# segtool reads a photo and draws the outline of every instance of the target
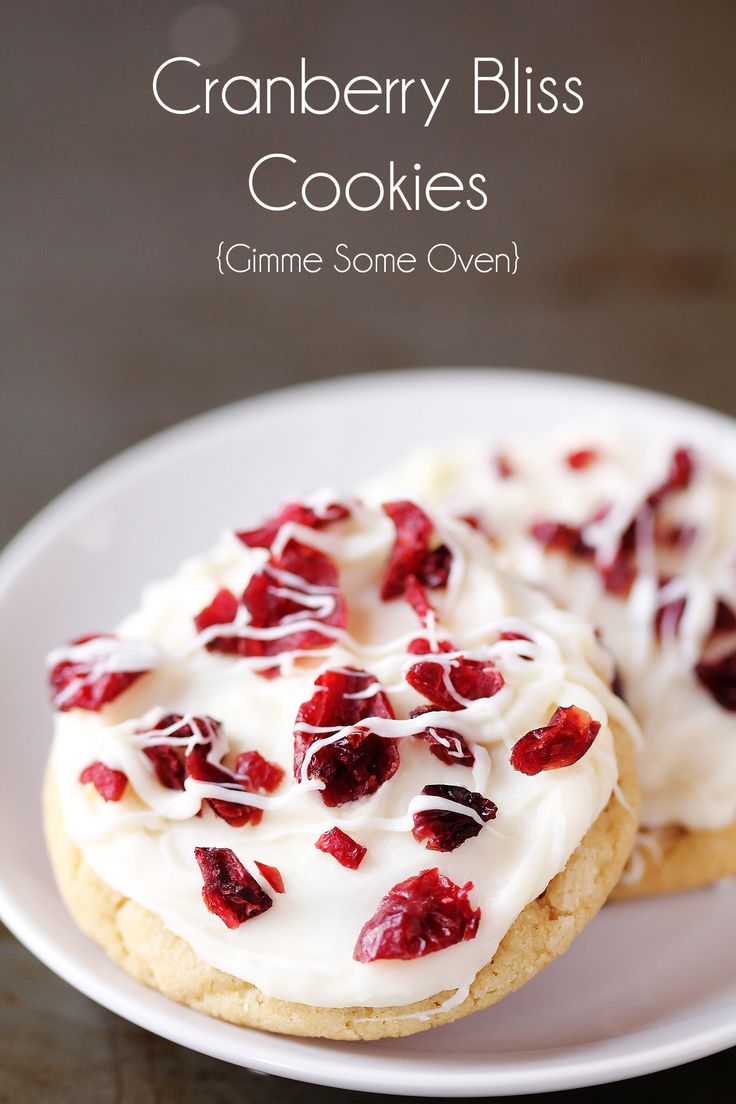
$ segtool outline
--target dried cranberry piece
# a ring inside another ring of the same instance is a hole
[[[343,728],[355,727],[339,740],[316,751],[309,762],[306,776],[321,780],[325,787],[319,792],[326,806],[336,806],[371,794],[392,777],[399,765],[398,742],[393,738],[384,738],[359,725],[361,721],[371,717],[393,719],[394,714],[388,699],[372,674],[356,669],[327,670],[316,679],[313,697],[299,708],[295,722],[328,730],[318,733],[303,731],[296,727],[294,734],[294,775],[299,780],[306,754],[312,744]],[[375,685],[375,691],[367,697],[363,695]]]
[[[431,754],[445,764],[472,767],[475,761],[475,757],[461,734],[445,728],[427,727],[422,734],[429,747]]]
[[[716,659],[703,659],[695,666],[695,673],[699,681],[709,692],[718,705],[724,709],[736,713],[736,649]]]
[[[143,749],[144,753],[153,765],[157,777],[161,785],[169,789],[183,790],[186,774],[182,755],[176,748],[166,745],[159,745]]]
[[[407,653],[415,655],[423,655],[445,653],[449,653],[456,650],[453,644],[447,640],[442,640],[430,641],[428,637],[421,636],[413,639],[407,647]]]
[[[452,561],[452,554],[447,546],[441,545],[431,550],[429,546],[433,530],[433,522],[425,512],[413,502],[403,500],[384,504],[383,509],[393,522],[396,530],[396,538],[382,582],[381,598],[385,601],[402,596],[409,580],[413,577],[432,590],[446,586]]]
[[[338,572],[333,562],[324,554],[292,540],[285,547],[280,557],[270,559],[265,568],[252,577],[243,596],[243,602],[251,616],[251,625],[256,628],[270,628],[298,618],[321,622],[326,625],[344,628],[347,620],[346,603],[338,584]],[[272,640],[245,639],[246,651],[240,654],[269,656],[291,650],[316,648],[330,644],[333,638],[315,629],[300,629],[296,623],[294,632]],[[323,605],[313,605],[321,599]]]
[[[465,707],[465,702],[491,697],[500,691],[504,684],[503,677],[490,660],[483,661],[468,659],[462,656],[444,663],[428,659],[412,665],[405,676],[409,684],[438,708],[447,711],[455,711]]]
[[[427,598],[425,589],[415,576],[410,576],[407,580],[403,597],[412,608],[423,625],[427,628],[433,609]],[[451,642],[446,640],[436,640],[433,632],[431,641],[428,636],[420,636],[413,639],[406,648],[410,654],[422,654],[445,652],[450,652],[455,650]]]
[[[446,545],[442,544],[427,553],[424,560],[421,577],[424,584],[431,589],[440,589],[446,587],[448,581],[452,560],[452,553]]]
[[[492,460],[492,464],[495,469],[497,475],[502,479],[507,479],[512,477],[516,473],[508,457],[502,453],[496,453]]]
[[[615,667],[611,683],[611,688],[614,694],[623,701],[626,702],[625,690],[622,676],[618,667]]]
[[[598,460],[600,454],[595,448],[584,448],[569,453],[566,457],[566,463],[569,468],[576,471],[582,470],[589,467]]]
[[[690,486],[696,470],[695,455],[691,449],[680,447],[675,450],[672,456],[668,472],[663,482],[648,495],[645,501],[646,506],[656,510],[671,493],[685,490]]]
[[[193,618],[198,634],[214,626],[230,624],[235,620],[238,609],[238,600],[230,590],[222,588],[216,594],[212,602]],[[218,636],[205,645],[208,650],[229,652],[236,650],[236,646],[239,642],[237,637]]]
[[[425,589],[416,577],[412,575],[407,578],[403,592],[403,596],[406,601],[412,608],[421,622],[426,623],[427,619],[432,611],[432,607],[427,597]]]
[[[660,519],[655,522],[654,539],[659,546],[684,551],[692,545],[698,534],[698,527],[692,524],[678,523],[667,523]]]
[[[493,543],[495,542],[495,539],[490,531],[477,515],[471,514],[458,515],[458,520],[462,521],[471,528],[480,533]]]
[[[429,746],[430,753],[447,765],[473,766],[475,758],[462,735],[452,730],[431,726],[416,735],[425,740]],[[410,712],[410,718],[414,719],[427,713],[436,712],[436,707],[432,705],[418,707]]]
[[[593,720],[587,712],[575,706],[557,708],[548,725],[525,734],[513,747],[510,759],[512,768],[526,775],[535,775],[543,771],[569,766],[580,760],[590,748],[601,727],[600,723]]]
[[[599,566],[598,570],[605,589],[609,593],[622,598],[628,598],[636,578],[636,569],[623,552],[619,552],[610,563]]]
[[[263,758],[258,751],[247,751],[239,754],[236,760],[235,772],[246,790],[264,795],[271,794],[277,789],[285,776],[285,770],[278,765]]]
[[[183,790],[186,774],[184,759],[184,750],[168,744],[160,744],[142,748],[143,752],[153,765],[158,781],[167,789]],[[142,733],[166,732],[168,738],[180,740],[182,744],[194,735],[193,725],[197,727],[199,734],[208,741],[213,740],[218,734],[220,727],[218,722],[208,717],[192,717],[189,723],[182,714],[166,714],[150,729],[138,730]]]
[[[321,529],[332,523],[350,517],[350,510],[345,505],[338,503],[329,503],[319,511],[298,501],[285,505],[279,513],[265,521],[261,527],[253,530],[236,532],[237,538],[249,547],[271,548],[281,528],[289,522],[313,529]]]
[[[245,868],[231,848],[197,847],[194,852],[204,883],[202,894],[207,909],[221,919],[229,929],[234,929],[244,922],[268,910],[274,902]]]
[[[383,509],[393,522],[396,530],[396,538],[383,579],[381,594],[383,601],[402,596],[408,577],[421,578],[424,561],[433,530],[433,523],[426,513],[413,502],[403,500],[384,504]]]
[[[124,772],[111,768],[100,761],[95,761],[84,769],[79,776],[79,781],[83,784],[92,783],[100,796],[107,802],[111,801],[116,802],[122,799],[128,781],[127,776]]]
[[[278,868],[268,865],[258,861],[254,861],[256,866],[269,884],[277,893],[282,894],[285,892],[285,888],[283,878]]]
[[[592,556],[594,551],[585,541],[582,536],[582,527],[560,522],[548,520],[541,520],[532,524],[530,531],[532,537],[550,551],[564,552],[579,558],[587,558]]]
[[[195,744],[186,758],[186,769],[187,775],[197,781],[218,784],[225,783],[239,790],[246,789],[234,775],[206,758],[211,748],[206,744]],[[263,818],[263,809],[218,798],[207,798],[206,802],[218,816],[234,827],[240,827],[249,824],[256,826]]]
[[[426,843],[426,849],[450,853],[468,840],[477,836],[486,822],[496,817],[497,809],[495,803],[481,794],[460,786],[438,784],[425,786],[420,793],[425,796],[438,797],[466,807],[477,815],[483,823],[479,824],[474,817],[452,810],[438,808],[414,812],[412,834],[417,841]]]
[[[421,872],[394,886],[382,900],[375,913],[365,924],[359,934],[353,954],[354,960],[365,963],[386,959],[412,960],[476,937],[481,914],[480,909],[474,909],[469,900],[469,894],[473,887],[472,881],[461,887],[433,868]]]
[[[224,632],[206,643],[207,649],[247,657],[277,655],[285,651],[314,649],[328,645],[333,641],[330,636],[314,628],[299,628],[299,620],[317,621],[343,629],[347,620],[346,602],[339,586],[337,569],[328,556],[291,539],[278,557],[271,557],[263,568],[253,575],[242,597],[242,603],[250,615],[249,627],[260,629],[273,628],[290,622],[294,622],[294,631],[272,639],[261,639]],[[235,620],[239,603],[231,592],[224,589],[219,591],[212,603],[194,619],[198,631],[217,625],[226,625]]]
[[[736,632],[736,613],[724,600],[719,598],[717,602],[715,616],[714,615],[713,634]]]
[[[355,870],[359,867],[367,853],[367,849],[336,826],[321,835],[315,843],[315,847],[325,853],[331,855],[344,867]]]
[[[152,667],[134,670],[105,670],[105,661],[117,649],[122,657],[131,647],[131,642],[118,640],[113,634],[89,634],[76,639],[67,646],[68,657],[62,658],[51,667],[48,677],[53,706],[61,712],[77,708],[98,712],[104,705],[113,701]],[[103,642],[96,649],[81,649],[83,645],[90,644],[95,641]],[[76,657],[74,651],[79,648],[80,652]],[[131,662],[139,662],[133,659],[131,650]]]

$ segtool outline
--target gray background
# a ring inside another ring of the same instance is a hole
[[[640,383],[736,413],[734,275],[732,70],[736,7],[731,1],[461,0],[226,3],[199,14],[183,3],[28,2],[8,5],[3,39],[4,113],[3,365],[0,376],[0,545],[50,497],[98,462],[166,425],[233,399],[305,379],[415,365],[495,364],[563,371]],[[0,1100],[77,1101],[84,1085],[90,1099],[108,1101],[229,1100],[242,1091],[254,1100],[307,1100],[313,1090],[238,1071],[164,1043],[102,1011],[56,980],[7,935],[0,942]],[[452,77],[452,87],[429,129],[416,118],[294,117],[168,116],[153,101],[149,80],[161,60],[179,53],[222,59],[206,67],[211,76],[293,74],[299,57],[339,80],[354,75]],[[294,212],[270,215],[250,202],[245,188],[249,166],[274,149],[294,154],[305,172],[328,170],[340,176],[418,160],[430,171],[485,172],[490,202],[484,213]],[[421,250],[442,239],[466,251],[505,246],[514,237],[522,258],[516,278],[471,275],[218,277],[213,259],[219,239],[246,241],[263,249],[330,249],[341,240],[361,249]],[[472,55],[519,56],[539,74],[581,76],[586,105],[578,117],[471,116]],[[624,1088],[580,1091],[570,1099],[611,1100],[624,1093],[707,1091],[711,1100],[732,1099],[733,1057],[725,1055]]]

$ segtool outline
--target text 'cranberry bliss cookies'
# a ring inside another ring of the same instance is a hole
[[[46,792],[47,837],[61,891],[80,925],[134,976],[180,1001],[230,1021],[295,1034],[364,1039],[411,1033],[486,1006],[522,984],[566,947],[600,907],[621,873],[635,837],[637,799],[630,714],[611,689],[613,667],[586,624],[498,570],[486,539],[463,521],[430,516],[411,501],[391,501],[376,509],[324,494],[286,507],[257,529],[232,533],[207,555],[187,562],[171,580],[148,587],[141,606],[113,635],[87,635],[51,654],[48,673],[57,718]]]
[[[556,600],[598,625],[617,663],[620,689],[643,728],[644,741],[640,763],[643,831],[618,894],[633,894],[680,889],[736,874],[736,475],[704,450],[691,448],[687,442],[632,435],[620,427],[588,427],[482,444],[422,450],[395,471],[378,477],[368,496],[408,492],[473,520],[493,544],[499,556],[523,576],[545,586]]]

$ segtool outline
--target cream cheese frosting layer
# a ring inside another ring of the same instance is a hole
[[[266,995],[311,1005],[380,1007],[417,1002],[441,991],[469,986],[520,912],[562,869],[612,795],[618,777],[610,720],[632,727],[634,721],[609,688],[613,666],[586,623],[500,570],[486,540],[462,522],[435,519],[437,535],[453,552],[447,589],[430,591],[438,627],[465,656],[492,660],[506,682],[499,692],[456,712],[435,711],[431,722],[460,732],[474,752],[474,766],[447,765],[431,755],[409,713],[427,702],[406,682],[406,669],[421,656],[407,655],[407,644],[419,634],[416,615],[404,600],[381,601],[380,583],[396,534],[386,514],[352,503],[350,517],[318,531],[289,523],[276,539],[282,544],[293,537],[328,554],[336,565],[348,609],[347,629],[325,629],[334,642],[307,655],[288,654],[270,659],[270,666],[283,662],[281,676],[267,680],[256,672],[263,661],[206,651],[192,621],[223,586],[239,594],[269,556],[227,534],[209,554],[186,562],[173,578],[146,588],[140,609],[121,624],[117,636],[155,648],[157,665],[98,713],[74,709],[56,715],[52,768],[61,799],[64,827],[95,872],[110,886],[155,913],[172,932],[186,940],[203,961],[256,986]],[[294,723],[300,705],[311,698],[320,672],[353,666],[372,673],[387,694],[397,720],[361,721],[377,733],[398,738],[401,766],[374,795],[329,809],[322,801],[317,780],[293,777]],[[234,828],[201,804],[203,797],[223,796],[222,790],[188,778],[185,791],[162,788],[141,749],[140,729],[171,713],[217,718],[230,755],[254,749],[286,770],[286,778],[273,796],[247,795],[247,803],[264,809],[261,823]],[[357,935],[387,892],[400,881],[434,866],[459,886],[472,881],[471,903],[482,911],[476,938],[410,961],[357,962],[352,957]],[[272,892],[255,862],[278,867],[286,886],[268,911],[229,931],[202,903],[202,879],[193,853],[196,847],[229,847],[267,892]],[[429,851],[411,835],[411,813],[428,805],[421,789],[432,784],[458,785],[483,794],[498,805],[497,818],[451,853]],[[602,726],[589,751],[573,765],[527,777],[510,767],[510,750],[521,735],[545,725],[559,705],[583,708]],[[337,825],[368,849],[360,869],[351,871],[314,847],[318,836]],[[80,772],[97,760],[128,775],[124,799],[106,804],[92,787],[79,784]],[[528,639],[499,639],[501,632]]]
[[[658,542],[646,522],[637,526],[634,559],[637,576],[627,596],[607,591],[599,568],[613,557],[623,535],[648,494],[664,483],[675,447],[688,444],[656,435],[635,437],[620,427],[600,426],[591,428],[563,427],[555,432],[418,450],[392,471],[378,475],[365,490],[368,500],[406,493],[452,514],[474,515],[492,537],[501,560],[538,585],[543,585],[556,600],[598,625],[615,658],[627,700],[643,729],[644,741],[640,762],[643,825],[653,828],[674,824],[696,829],[718,829],[736,821],[736,715],[721,706],[695,676],[694,668],[709,647],[719,601],[736,611],[736,475],[704,450],[695,451],[693,476],[687,487],[667,496],[657,514],[673,541]],[[553,520],[579,529],[593,553],[587,558],[550,551],[529,532],[538,521]],[[675,605],[684,600],[684,608],[678,621]],[[721,647],[733,647],[732,635]]]

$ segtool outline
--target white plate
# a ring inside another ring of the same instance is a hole
[[[43,656],[49,647],[81,632],[109,628],[133,605],[144,582],[170,572],[183,557],[205,546],[223,527],[254,522],[279,499],[324,484],[348,486],[422,439],[546,425],[577,418],[584,422],[616,417],[647,432],[666,425],[687,440],[715,442],[736,461],[736,425],[724,417],[661,396],[591,381],[518,372],[441,370],[355,378],[297,388],[235,405],[191,421],[125,453],[76,485],[34,520],[0,557],[0,695],[4,742],[0,775],[0,909],[7,926],[47,965],[90,997],[133,1022],[190,1048],[257,1070],[333,1086],[422,1096],[473,1096],[543,1091],[615,1080],[685,1062],[736,1043],[736,977],[733,934],[736,917],[736,889],[732,886],[644,902],[609,905],[564,958],[502,1004],[446,1027],[406,1039],[363,1044],[305,1041],[238,1028],[185,1009],[130,979],[76,929],[57,896],[45,854],[39,817],[39,791],[51,724],[45,697]]]

